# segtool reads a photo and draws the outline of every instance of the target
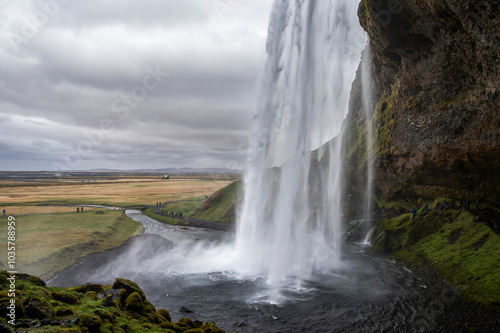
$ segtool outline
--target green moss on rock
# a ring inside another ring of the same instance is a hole
[[[125,279],[117,278],[111,287],[111,289],[125,289],[128,295],[129,295],[134,292],[138,292],[142,299],[146,298],[144,293],[140,287],[135,283],[129,280]]]
[[[182,323],[183,323],[187,326],[191,328],[196,328],[194,323],[191,319],[187,318],[182,318],[177,322]]]
[[[29,319],[34,324],[26,331],[35,331],[34,326],[44,319],[56,322],[65,321],[65,327],[48,324],[36,329],[36,331],[53,332],[99,332],[104,333],[111,332],[115,333],[126,332],[190,332],[223,332],[212,324],[206,324],[204,328],[202,323],[184,318],[175,323],[171,323],[170,313],[164,309],[157,310],[146,298],[144,294],[137,284],[129,280],[119,279],[111,286],[94,285],[90,284],[69,288],[48,288],[37,278],[23,274],[23,279],[18,283],[23,285],[17,292],[15,301],[16,307],[16,318],[21,319]],[[11,301],[7,293],[2,291],[0,295],[0,310]],[[6,271],[0,271],[0,284],[3,286],[7,284],[7,275]],[[98,301],[96,289],[106,293],[105,299]],[[5,318],[2,323],[7,324]],[[122,306],[121,297],[124,297]],[[112,289],[113,285],[118,289]]]
[[[99,332],[102,325],[102,320],[97,316],[98,315],[85,313],[80,318],[80,325],[83,327],[87,328],[89,332]]]
[[[171,322],[171,318],[170,313],[165,309],[161,308],[157,310],[157,314],[162,317],[167,321]]]
[[[34,318],[42,320],[43,319],[52,319],[54,315],[54,311],[52,307],[47,299],[42,297],[31,297],[23,302],[26,318]]]
[[[98,296],[97,292],[93,291],[89,291],[85,293],[85,297],[90,298],[94,300],[98,300]]]
[[[416,219],[412,218],[410,214],[405,214],[378,222],[372,249],[374,253],[390,254],[400,261],[411,265],[429,263],[435,268],[439,276],[458,289],[467,301],[500,311],[500,236],[483,221],[472,212],[450,208],[453,201],[441,198],[429,205],[430,210],[426,215],[422,208],[418,211]]]
[[[103,321],[107,321],[112,324],[114,325],[116,321],[116,317],[112,312],[105,310],[98,310],[94,311],[95,316],[96,315]]]
[[[62,291],[55,291],[51,293],[52,298],[55,300],[56,300],[69,304],[74,304],[78,302],[79,300],[77,296],[74,293]]]
[[[144,302],[142,298],[138,292],[132,292],[127,298],[125,302],[125,307],[127,310],[135,312],[140,314],[143,312],[144,308]]]
[[[86,284],[81,286],[77,286],[68,288],[69,291],[73,291],[75,292],[84,294],[90,291],[93,291],[97,293],[103,293],[104,291],[104,286],[100,284],[96,284],[88,283]]]
[[[0,315],[2,318],[6,318],[6,316],[10,311],[7,307],[11,305],[11,299],[6,292],[2,292],[0,295]],[[24,319],[25,315],[25,310],[24,308],[21,300],[17,298],[14,298],[14,303],[16,314],[16,318]]]

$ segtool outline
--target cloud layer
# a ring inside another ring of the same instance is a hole
[[[174,167],[236,167],[244,165],[245,153],[242,149],[250,131],[250,115],[255,106],[259,75],[265,59],[265,43],[271,0],[181,0],[116,1],[92,0],[81,1],[58,0],[14,1],[2,0],[0,4],[0,33],[0,150],[1,170],[33,170],[115,168],[124,169]]]

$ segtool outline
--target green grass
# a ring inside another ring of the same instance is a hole
[[[204,204],[203,200],[204,196],[195,197],[188,199],[184,201],[168,204],[164,206],[163,211],[165,213],[169,211],[182,212],[184,217],[192,217],[198,209],[199,210]]]
[[[437,232],[419,241],[414,247],[415,252],[425,257],[437,270],[441,277],[457,287],[468,300],[476,302],[486,306],[496,306],[500,308],[500,237],[484,224],[475,222],[475,217],[467,212],[462,212],[454,222],[447,224]],[[451,238],[457,238],[456,242],[450,241]]]
[[[374,242],[373,251],[383,253],[390,253],[401,261],[411,264],[427,262],[435,268],[440,277],[444,279],[459,290],[466,300],[477,303],[485,307],[490,307],[500,310],[500,236],[485,224],[477,220],[476,216],[470,212],[452,209],[441,211],[437,209],[451,200],[440,198],[429,204],[430,212],[424,216],[421,216],[423,209],[419,209],[416,220],[412,218],[411,214],[403,214],[393,218],[381,220],[378,224],[378,233]],[[385,209],[396,209],[398,203],[384,204]]]
[[[133,235],[142,233],[144,229],[141,224],[130,219],[121,211],[103,211],[102,215],[95,212],[50,214],[23,216],[16,217],[16,260],[18,270],[37,275],[45,279],[50,279],[58,272],[74,265],[76,259],[94,252],[99,252],[119,246]],[[2,267],[5,267],[7,237],[0,237],[0,246]],[[6,217],[1,217],[1,232],[3,236],[7,234]]]
[[[172,203],[164,206],[163,213],[167,213],[169,211],[182,212],[184,217],[188,217],[215,222],[226,222],[224,223],[234,222],[236,218],[236,205],[240,202],[242,187],[241,181],[236,181],[218,191],[213,194],[205,201],[200,201],[200,197],[194,197],[181,202]],[[184,224],[181,220],[164,216],[158,215],[153,212],[153,208],[147,208],[142,212],[146,215],[156,220],[173,225]]]
[[[207,199],[204,204],[193,216],[194,217],[200,219],[217,222],[234,222],[236,219],[236,206],[240,203],[242,188],[242,182],[239,180],[232,183],[216,192]]]

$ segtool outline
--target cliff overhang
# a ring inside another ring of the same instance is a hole
[[[497,202],[500,198],[500,59],[500,32],[499,1],[478,0],[473,2],[448,0],[363,0],[360,4],[358,13],[361,24],[369,34],[377,103],[375,113],[376,140],[375,183],[380,195],[386,200],[408,200],[443,197]]]

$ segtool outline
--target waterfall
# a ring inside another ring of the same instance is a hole
[[[361,79],[362,89],[361,93],[362,99],[362,106],[365,119],[366,141],[366,183],[364,215],[363,231],[367,235],[363,243],[368,243],[372,232],[373,209],[372,205],[373,201],[373,184],[374,166],[373,168],[374,155],[373,151],[374,145],[374,137],[373,128],[374,124],[373,119],[374,110],[376,102],[372,87],[374,86],[372,71],[371,52],[371,45],[369,42],[363,52],[360,69],[361,69]]]
[[[254,128],[248,155],[248,169],[245,179],[245,192],[239,220],[233,255],[237,262],[236,270],[240,273],[266,277],[269,284],[278,285],[290,278],[298,280],[306,279],[316,270],[327,270],[338,266],[341,262],[341,175],[342,164],[341,151],[342,123],[347,113],[350,91],[366,40],[365,34],[359,24],[356,1],[348,0],[297,1],[277,0],[272,10],[267,45],[268,54],[257,111],[254,117]],[[311,192],[311,164],[319,165],[320,195]]]

